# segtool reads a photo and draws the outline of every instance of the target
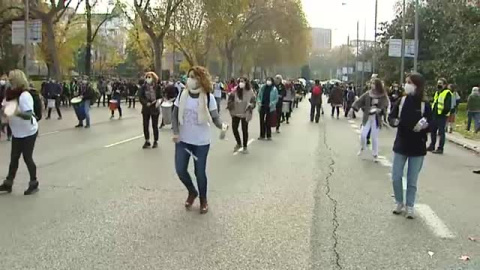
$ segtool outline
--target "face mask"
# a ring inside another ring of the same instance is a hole
[[[375,84],[372,84],[371,87],[372,90],[376,89],[375,88]]]
[[[243,89],[244,87],[245,89],[245,82],[240,82],[239,85],[239,87]]]
[[[0,85],[2,85],[2,86],[6,84],[6,81],[4,80],[0,80]]]
[[[265,83],[269,86],[273,85],[272,84],[272,81],[268,81]]]
[[[153,80],[151,79],[153,78],[146,78],[146,82],[149,84],[151,84]]]
[[[192,90],[196,90],[198,88],[198,84],[197,79],[193,78],[188,78],[187,81],[187,87]]]
[[[405,92],[407,95],[411,95],[415,93],[416,86],[412,84],[407,83],[405,86]]]

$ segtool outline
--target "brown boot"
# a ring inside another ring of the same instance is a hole
[[[200,214],[206,214],[208,211],[208,206],[207,199],[205,198],[200,198]]]
[[[193,204],[198,195],[199,194],[195,193],[189,192],[187,199],[185,203],[185,207],[188,208],[190,208]]]

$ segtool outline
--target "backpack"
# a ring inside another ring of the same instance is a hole
[[[32,96],[34,105],[33,108],[34,117],[36,118],[37,122],[41,120],[43,115],[43,107],[44,109],[43,103],[44,105],[43,99],[35,89],[31,88],[28,91],[30,94]]]
[[[316,96],[321,95],[321,90],[320,86],[316,86],[318,85],[314,86],[313,91],[312,89],[312,94]]]

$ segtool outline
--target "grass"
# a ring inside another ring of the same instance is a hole
[[[454,130],[462,135],[466,138],[480,141],[480,133],[475,134],[474,131],[475,129],[473,121],[472,122],[471,130],[470,132],[466,130],[467,124],[467,116],[466,103],[461,103],[458,108],[458,112],[456,116],[455,128]]]

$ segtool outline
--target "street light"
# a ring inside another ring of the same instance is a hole
[[[417,72],[418,68],[418,63],[419,45],[419,1],[417,0],[415,0],[415,43],[415,47],[414,66],[414,71]]]
[[[24,42],[25,58],[24,67],[25,71],[24,72],[27,78],[29,77],[29,26],[29,0],[25,0],[25,17]]]

